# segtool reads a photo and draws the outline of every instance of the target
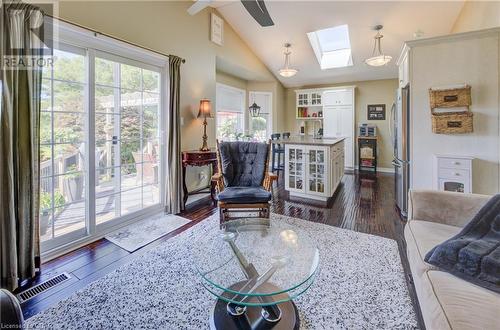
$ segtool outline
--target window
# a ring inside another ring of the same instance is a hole
[[[259,117],[250,117],[250,134],[254,140],[263,142],[269,140],[272,130],[272,93],[266,92],[259,92],[249,91],[249,104],[253,104],[254,102],[261,107]]]
[[[102,37],[96,38],[92,33],[60,23],[60,40],[54,50],[55,59],[53,68],[44,69],[42,76],[40,150],[41,158],[40,227],[43,252],[64,245],[70,245],[79,239],[99,235],[119,223],[163,210],[164,145],[160,140],[164,118],[163,111],[166,98],[161,91],[166,89],[162,84],[166,76],[166,59],[111,39]]]
[[[334,27],[315,31],[307,34],[312,47],[322,70],[328,69],[345,67],[353,65],[348,25],[341,25]]]
[[[220,140],[235,140],[244,136],[245,130],[245,91],[236,88],[221,84],[217,84],[216,97],[216,126],[217,138]]]

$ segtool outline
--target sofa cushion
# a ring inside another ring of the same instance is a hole
[[[268,191],[260,187],[228,187],[218,194],[217,199],[223,202],[229,203],[248,204],[263,203],[267,202],[271,200],[271,193]]]
[[[500,314],[500,295],[489,290],[470,283],[446,272],[434,270],[430,270],[425,274],[430,284],[426,289],[432,291],[432,295],[435,295],[435,301],[420,301],[420,305],[426,304],[428,309],[433,304],[439,304],[433,307],[437,310],[441,309],[445,316],[449,324],[449,328],[456,330],[463,329],[500,329],[498,318]],[[426,320],[426,325],[428,329],[442,329],[442,324],[432,324],[431,320]]]
[[[426,254],[437,245],[445,241],[460,232],[461,228],[453,226],[425,221],[412,220],[407,223],[405,230],[405,239],[407,243],[407,251],[409,262],[414,265],[412,268],[418,273],[413,275],[418,275],[419,276],[428,269],[435,269],[437,268],[425,262],[424,259]]]
[[[269,147],[266,143],[244,142],[220,142],[219,147],[222,173],[225,186],[230,187],[238,186],[255,187],[261,186],[265,175]]]

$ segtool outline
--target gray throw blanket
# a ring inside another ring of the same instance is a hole
[[[500,194],[497,194],[487,202],[473,218],[463,229],[460,233],[435,247],[426,255],[425,261],[440,268],[456,276],[480,286],[500,293]]]

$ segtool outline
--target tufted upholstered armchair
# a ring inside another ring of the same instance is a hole
[[[270,143],[240,142],[217,142],[218,173],[213,176],[212,180],[215,184],[219,210],[221,227],[225,221],[236,218],[229,215],[238,212],[258,212],[258,217],[264,217],[269,218],[270,201],[272,196],[271,191],[273,181],[277,179],[277,175],[268,172],[270,156]]]

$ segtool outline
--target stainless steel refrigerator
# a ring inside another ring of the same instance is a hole
[[[396,101],[393,106],[391,116],[392,122],[391,126],[392,130],[391,134],[392,136],[394,152],[393,163],[395,170],[395,192],[396,204],[403,217],[407,217],[408,205],[408,194],[410,182],[410,121],[409,84],[406,87],[397,89]]]

